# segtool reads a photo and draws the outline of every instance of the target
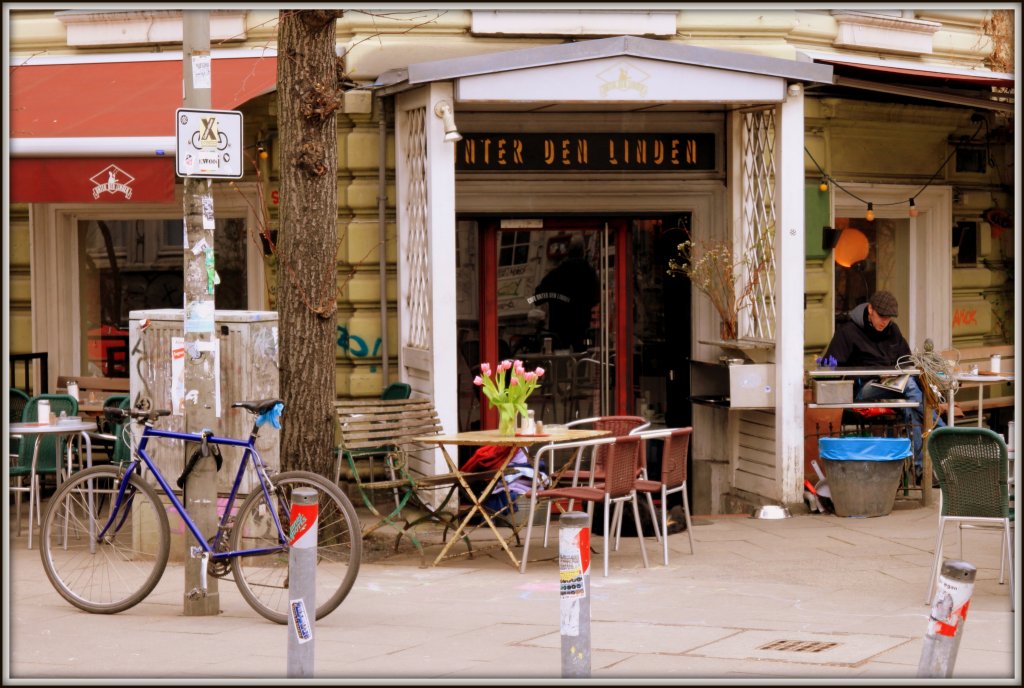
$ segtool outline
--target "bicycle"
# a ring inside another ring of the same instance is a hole
[[[351,502],[336,485],[320,475],[305,471],[290,471],[271,476],[254,445],[260,425],[268,421],[279,428],[280,399],[234,402],[257,417],[247,440],[216,436],[210,431],[188,433],[155,429],[157,418],[171,414],[167,410],[104,408],[105,417],[114,422],[132,420],[144,426],[127,464],[97,466],[75,473],[55,492],[41,524],[41,556],[46,575],[59,593],[71,604],[90,613],[118,613],[138,604],[155,588],[165,570],[171,546],[167,510],[173,507],[195,539],[187,555],[203,559],[200,587],[188,594],[203,595],[207,593],[207,575],[224,578],[230,570],[243,599],[264,618],[284,625],[288,619],[289,514],[292,489],[309,486],[317,491],[319,505],[316,568],[316,619],[322,618],[338,607],[352,588],[359,569],[362,543],[359,522]],[[243,454],[215,534],[206,539],[145,449],[152,437],[198,442],[203,455],[220,445],[244,448]],[[250,464],[259,482],[235,510],[240,486]],[[140,469],[145,466],[163,493],[165,501]],[[124,434],[131,433],[130,423],[124,422]]]

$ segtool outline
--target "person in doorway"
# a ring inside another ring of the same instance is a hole
[[[573,235],[570,240],[566,259],[549,272],[536,287],[532,303],[536,305],[547,304],[547,329],[558,337],[556,345],[578,351],[586,350],[593,308],[600,301],[600,288],[597,273],[584,256],[584,241],[580,235]]]
[[[897,299],[889,291],[877,291],[867,303],[860,304],[851,311],[849,319],[838,326],[826,351],[825,358],[832,357],[840,367],[883,368],[894,369],[901,357],[910,355],[911,351],[897,324],[892,320],[899,315]],[[915,466],[915,472],[920,484],[922,472],[922,423],[924,415],[924,405],[923,394],[916,378],[912,376],[902,392],[882,388],[869,384],[878,377],[862,377],[854,380],[854,398],[858,401],[873,401],[902,398],[918,403],[916,407],[902,410],[907,423],[911,425],[911,435]]]

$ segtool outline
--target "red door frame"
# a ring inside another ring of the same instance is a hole
[[[543,230],[572,229],[599,230],[606,221],[612,230],[616,256],[614,270],[616,338],[614,343],[616,354],[615,368],[616,372],[613,399],[614,415],[625,415],[631,412],[631,397],[633,360],[632,341],[633,327],[631,273],[628,269],[631,261],[628,221],[624,219],[573,218],[545,218]],[[496,219],[486,219],[479,222],[478,284],[480,300],[480,336],[481,360],[495,364],[499,361],[497,302],[497,252],[500,221]],[[497,428],[498,413],[489,406],[481,391],[480,396],[482,428]]]

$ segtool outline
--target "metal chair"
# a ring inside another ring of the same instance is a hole
[[[17,527],[17,535],[21,535],[21,492],[28,492],[30,497],[29,508],[29,549],[31,546],[34,514],[36,522],[41,522],[41,475],[52,474],[59,483],[63,470],[63,455],[70,445],[64,440],[54,436],[40,436],[38,437],[23,437],[19,444],[17,462],[10,467],[10,476],[17,479],[17,485],[13,485],[9,488],[16,493]],[[63,410],[69,417],[77,414],[77,401],[71,395],[57,394],[42,394],[29,399],[23,411],[21,422],[34,423],[38,421],[38,402],[45,399],[49,401],[51,411],[59,415]],[[24,480],[28,476],[29,486],[24,486]]]
[[[565,443],[561,445],[546,445],[535,453],[533,459],[534,478],[531,489],[528,493],[530,500],[527,528],[520,568],[521,573],[525,573],[537,502],[567,499],[573,501],[602,502],[604,506],[604,576],[608,575],[609,548],[612,542],[610,516],[614,505],[632,501],[635,522],[639,532],[641,526],[635,485],[638,456],[642,448],[641,438],[633,434],[616,437],[604,437],[589,441]],[[575,486],[558,488],[540,489],[537,477],[540,471],[541,458],[546,454],[551,455],[555,448],[568,448],[581,449],[592,446],[605,449],[605,478],[600,485]],[[639,541],[645,568],[649,567],[643,537]],[[548,543],[546,527],[544,542],[545,548]],[[545,504],[549,516],[551,507]]]
[[[1000,554],[1000,584],[1004,583],[1004,565],[1009,562],[1011,609],[1014,596],[1012,550],[1008,496],[1008,460],[1006,446],[1001,436],[989,429],[973,427],[947,427],[934,430],[928,437],[928,449],[940,487],[940,511],[934,563],[925,602],[930,605],[942,562],[943,536],[946,522],[951,520],[959,523],[961,556],[963,558],[963,527],[1001,527],[1003,535]]]
[[[664,565],[668,566],[668,516],[667,497],[672,494],[681,493],[683,510],[687,528],[691,553],[695,553],[692,535],[692,527],[686,486],[688,450],[693,427],[642,432],[637,434],[645,441],[656,439],[663,439],[663,445],[660,480],[637,479],[635,486],[638,493],[646,493],[649,500],[652,493],[660,493],[661,507],[661,528],[664,559]]]

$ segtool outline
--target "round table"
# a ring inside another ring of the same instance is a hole
[[[13,423],[9,426],[11,435],[35,436],[30,473],[30,504],[28,544],[28,548],[32,549],[33,521],[35,502],[39,498],[35,485],[35,480],[39,449],[42,437],[48,435],[61,436],[78,434],[86,442],[86,460],[88,468],[92,466],[92,454],[91,439],[89,433],[96,430],[96,422],[80,420],[59,421],[52,423]],[[72,468],[70,445],[67,457],[67,474],[70,475]],[[57,465],[61,463],[58,456]],[[62,471],[58,475],[58,482]]]

